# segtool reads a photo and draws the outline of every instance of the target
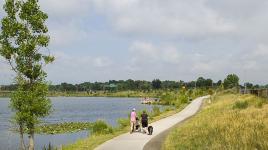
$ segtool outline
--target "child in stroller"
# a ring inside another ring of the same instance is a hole
[[[139,120],[139,119],[140,118],[136,117],[135,130],[133,131],[137,132],[141,132],[141,126]]]

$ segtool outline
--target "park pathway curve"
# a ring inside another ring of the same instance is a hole
[[[178,113],[150,124],[154,127],[153,135],[148,135],[140,133],[132,133],[134,134],[127,133],[123,134],[108,141],[97,147],[95,150],[142,150],[146,143],[147,143],[153,138],[159,134],[167,130],[177,124],[192,116],[196,114],[201,106],[204,99],[209,98],[209,96],[205,96],[203,97],[199,97],[194,100],[186,107],[181,111]]]

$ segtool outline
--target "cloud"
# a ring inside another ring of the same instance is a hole
[[[71,22],[66,22],[64,26],[62,23],[60,23],[54,22],[49,24],[50,30],[49,30],[51,41],[51,46],[58,48],[68,47],[80,44],[81,43],[83,43],[84,39],[87,39],[89,34],[84,30],[78,27],[80,26],[73,22],[69,21]]]
[[[91,81],[98,78],[101,75],[107,75],[107,79],[109,79],[108,73],[109,74],[112,68],[114,68],[113,63],[113,59],[112,61],[109,57],[103,56],[98,56],[76,55],[71,55],[63,51],[56,51],[52,54],[56,57],[55,62],[45,67],[45,69],[48,73],[48,80],[60,82],[70,82],[74,83],[87,81]]]
[[[40,0],[40,4],[41,8],[51,16],[54,18],[61,19],[69,19],[69,20],[73,19],[77,19],[78,16],[80,18],[85,16],[88,15],[91,10],[91,1],[89,0],[66,0],[63,2],[64,1],[46,0]]]
[[[93,63],[95,67],[109,67],[112,63],[112,62],[109,58],[105,57],[98,57],[93,59]]]
[[[180,57],[181,54],[178,51],[175,47],[171,46],[156,46],[149,42],[145,42],[137,41],[130,46],[130,52],[132,52],[134,56],[135,59],[136,57],[136,61],[145,61],[153,63],[157,62],[161,62],[175,64],[179,63]],[[134,58],[133,60],[135,60]]]
[[[200,76],[210,77],[216,80],[223,79],[228,73],[236,73],[244,80],[262,83],[268,82],[268,80],[265,76],[268,72],[268,67],[266,67],[268,54],[268,30],[265,30],[268,25],[267,0],[221,0],[217,1],[213,0],[104,0],[65,0],[64,2],[51,0],[40,0],[41,9],[48,13],[49,17],[47,21],[51,38],[50,48],[57,58],[53,65],[47,65],[46,69],[49,73],[49,79],[56,82],[66,81],[75,82],[94,80],[125,79],[131,78],[136,79],[145,79],[150,80],[155,78],[175,80],[192,80]],[[0,8],[0,17],[3,17],[3,10]],[[3,71],[3,65],[0,64],[1,70]],[[3,73],[0,73],[0,75],[3,79]],[[10,79],[6,78],[3,80],[7,81]],[[0,1],[1,6],[4,1]]]
[[[193,38],[198,36],[219,35],[225,34],[233,31],[236,29],[236,25],[231,22],[223,17],[217,14],[217,12],[212,9],[207,7],[204,0],[193,1],[193,0],[186,1],[178,0],[169,0],[165,1],[159,0],[149,0],[145,1],[141,0],[131,0],[122,2],[118,0],[94,0],[97,10],[108,17],[114,26],[117,31],[122,32],[136,34],[150,34],[154,35],[175,36],[180,36],[189,37]]]

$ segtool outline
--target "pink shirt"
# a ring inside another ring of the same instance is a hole
[[[130,117],[131,121],[134,122],[136,121],[136,112],[134,111],[132,111]]]

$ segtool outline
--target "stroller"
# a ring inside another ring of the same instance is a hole
[[[134,129],[135,127],[134,132],[141,132],[141,125],[139,121],[139,119],[140,118],[136,117],[136,122],[134,127]]]

